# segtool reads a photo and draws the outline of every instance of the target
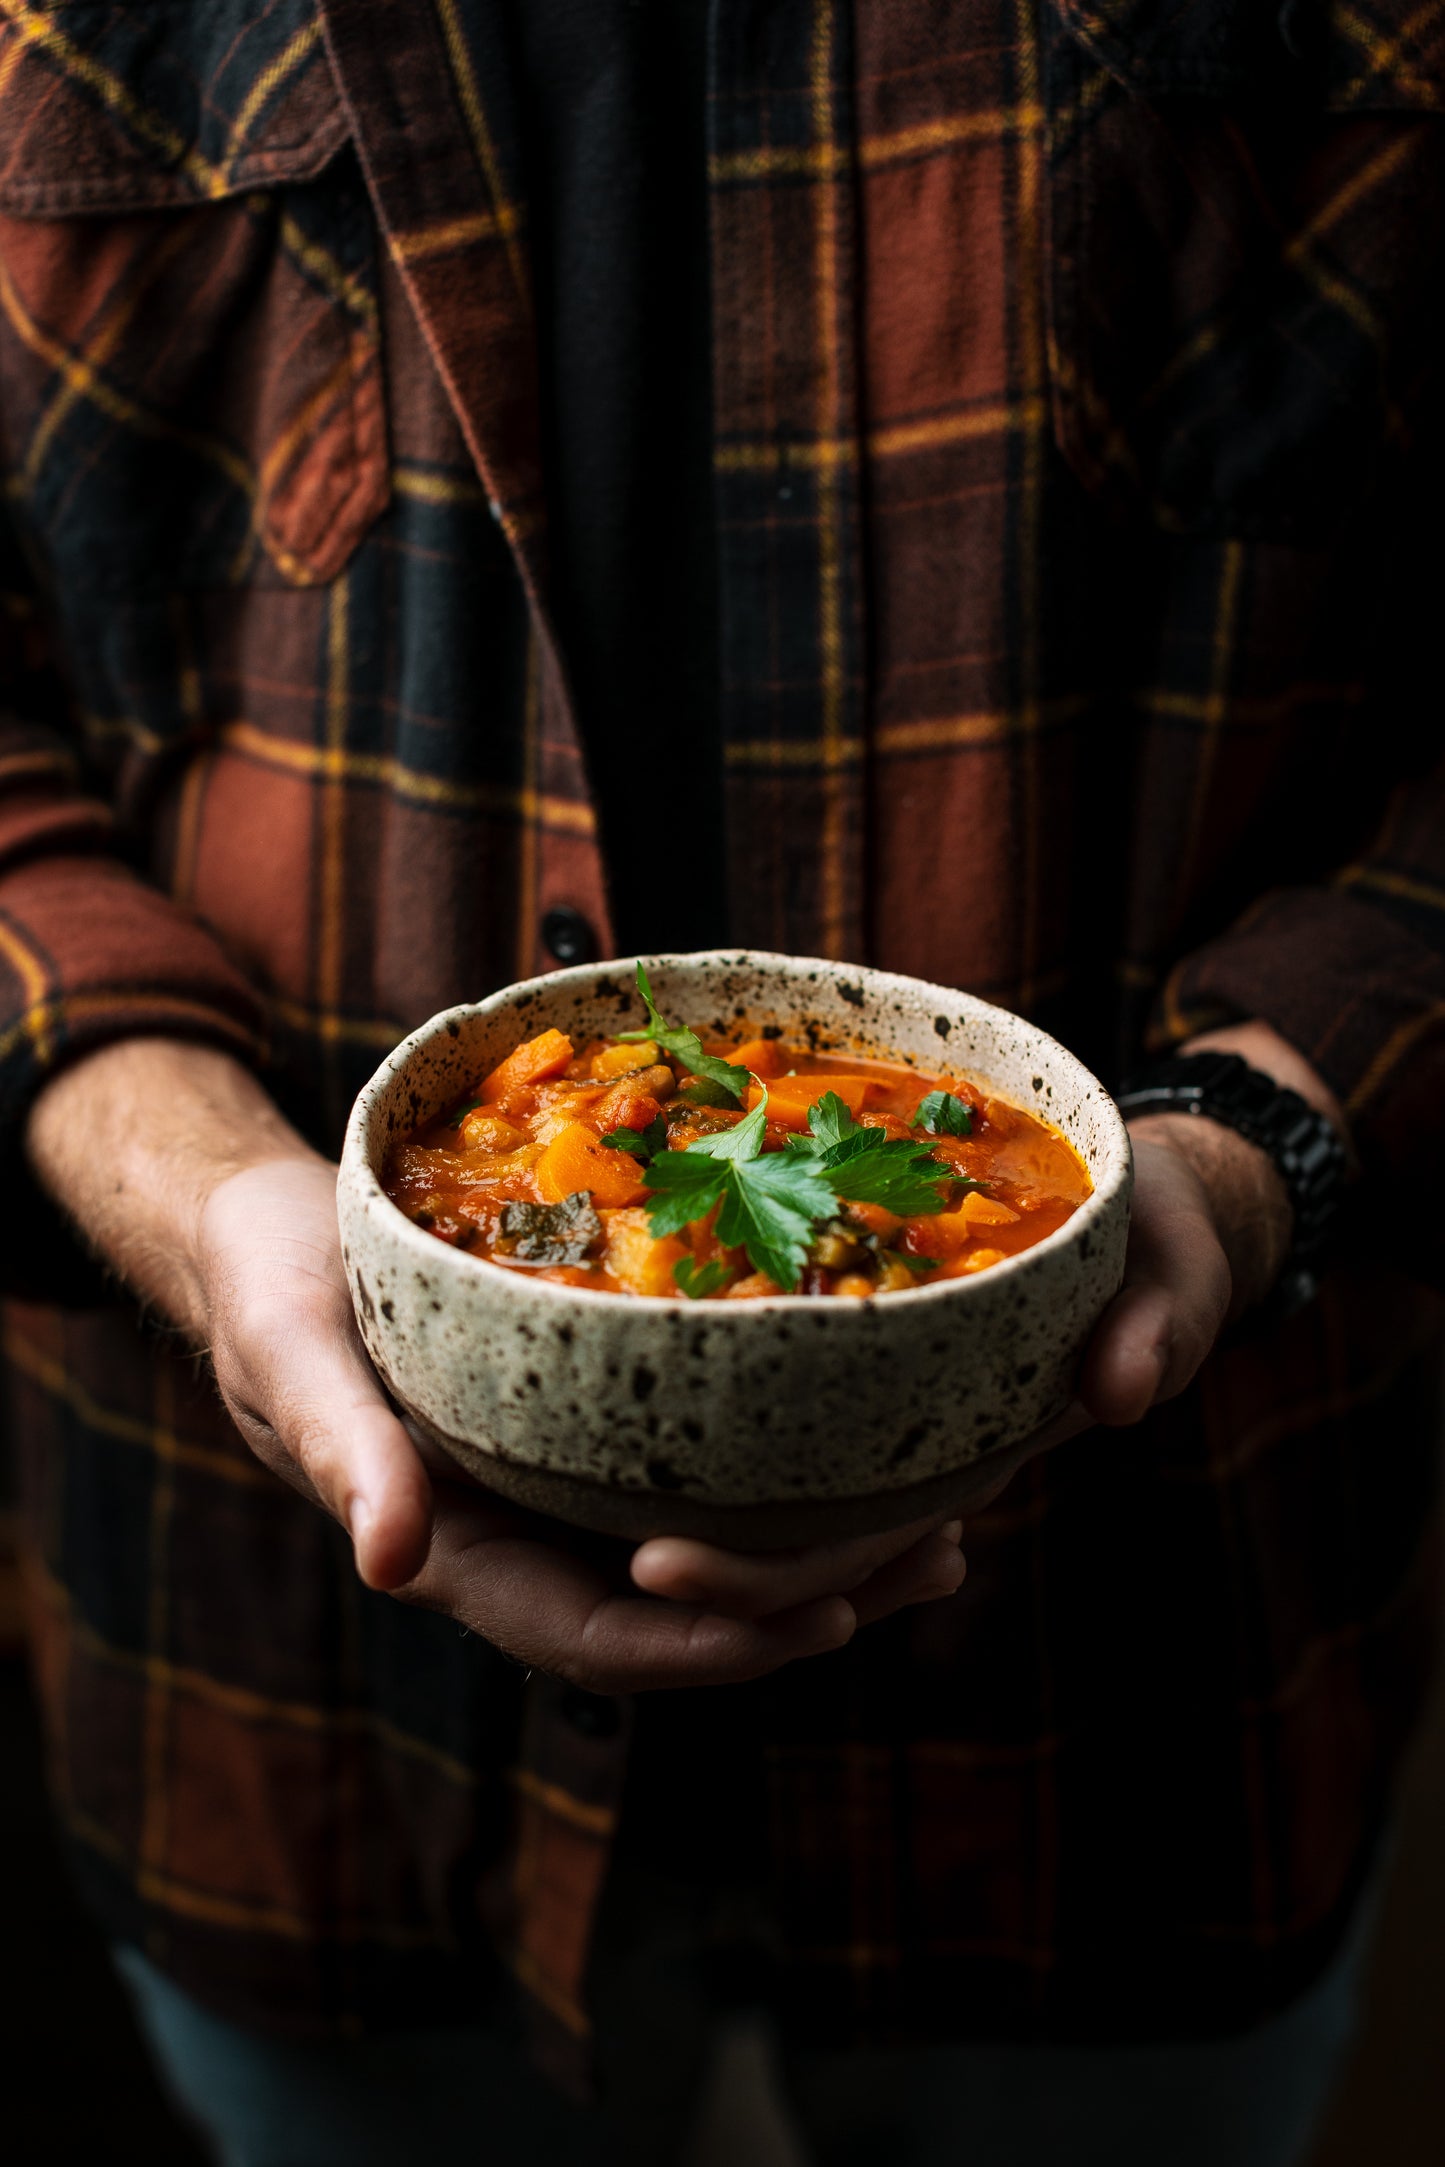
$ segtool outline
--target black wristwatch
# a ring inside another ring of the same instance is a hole
[[[1199,1114],[1228,1126],[1267,1152],[1283,1179],[1293,1207],[1294,1225],[1291,1247],[1267,1307],[1277,1315],[1301,1307],[1315,1293],[1315,1265],[1338,1212],[1345,1185],[1347,1166],[1345,1150],[1332,1124],[1301,1097],[1232,1053],[1210,1051],[1165,1058],[1131,1075],[1117,1097],[1126,1119],[1161,1111]]]

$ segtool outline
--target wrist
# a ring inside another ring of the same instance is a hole
[[[1143,1116],[1128,1124],[1136,1150],[1167,1149],[1186,1162],[1198,1183],[1207,1212],[1228,1264],[1231,1278],[1231,1297],[1226,1321],[1231,1322],[1265,1297],[1276,1282],[1291,1246],[1294,1214],[1286,1184],[1267,1152],[1226,1126],[1194,1114],[1162,1112]]]
[[[27,1156],[40,1184],[69,1216],[94,1251],[140,1296],[200,1343],[207,1338],[208,1302],[202,1222],[208,1199],[223,1182],[248,1168],[286,1157],[317,1162],[318,1156],[281,1114],[252,1073],[228,1055],[203,1045],[154,1038],[115,1042],[62,1070],[43,1088],[30,1111],[25,1138]]]
[[[1231,1318],[1269,1296],[1283,1278],[1301,1282],[1334,1209],[1351,1161],[1345,1117],[1331,1091],[1306,1059],[1268,1025],[1253,1019],[1196,1036],[1125,1089],[1131,1134],[1166,1145],[1189,1162],[1203,1190],[1234,1280]]]

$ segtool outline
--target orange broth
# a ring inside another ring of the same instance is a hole
[[[462,1101],[395,1149],[385,1173],[385,1191],[417,1226],[497,1266],[609,1293],[677,1296],[679,1268],[690,1281],[708,1266],[702,1299],[739,1299],[781,1291],[740,1247],[724,1247],[716,1236],[717,1209],[675,1232],[654,1236],[648,1209],[647,1147],[619,1148],[602,1137],[651,1130],[653,1148],[676,1152],[740,1122],[769,1089],[763,1150],[778,1151],[809,1130],[809,1107],[827,1091],[838,1095],[859,1127],[927,1151],[938,1168],[939,1210],[904,1218],[876,1203],[841,1200],[834,1216],[817,1224],[794,1291],[809,1295],[872,1295],[978,1272],[1035,1244],[1063,1224],[1092,1191],[1088,1173],[1058,1130],[964,1077],[929,1074],[896,1063],[797,1048],[776,1037],[705,1049],[753,1073],[745,1103],[690,1104],[690,1095],[709,1091],[655,1044],[596,1039],[578,1045],[553,1030],[521,1045]],[[968,1110],[969,1134],[931,1133],[917,1123],[919,1104],[932,1091],[947,1091]]]

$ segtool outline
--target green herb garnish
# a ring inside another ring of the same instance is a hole
[[[676,1059],[689,1074],[717,1085],[725,1092],[730,1102],[741,1103],[750,1080],[747,1070],[706,1054],[696,1033],[689,1029],[669,1025],[656,1009],[646,971],[640,961],[636,968],[637,987],[647,1010],[648,1024],[646,1029],[614,1034],[619,1041],[627,1043],[653,1042]]]
[[[971,1134],[973,1115],[972,1108],[952,1093],[934,1089],[921,1100],[914,1117],[915,1124],[922,1127],[928,1134],[966,1137]]]
[[[944,1208],[941,1186],[953,1177],[933,1157],[929,1146],[914,1139],[889,1140],[880,1130],[859,1125],[838,1095],[829,1092],[809,1109],[810,1136],[789,1138],[788,1156],[815,1163],[832,1184],[836,1195],[845,1200],[875,1204],[904,1218],[938,1213]]]
[[[602,1237],[603,1225],[588,1191],[581,1190],[553,1204],[509,1202],[502,1212],[496,1250],[513,1262],[539,1268],[583,1264],[590,1250]]]
[[[667,1126],[665,1119],[660,1114],[641,1132],[625,1125],[607,1132],[600,1137],[601,1146],[628,1152],[646,1165],[656,1153],[666,1148]]]
[[[735,1095],[722,1085],[705,1079],[695,1079],[679,1087],[678,1097],[682,1102],[695,1107],[732,1109],[736,1103]]]
[[[727,1266],[717,1259],[699,1266],[694,1258],[686,1257],[674,1264],[672,1276],[682,1293],[690,1299],[700,1299],[718,1292],[726,1282],[729,1275]]]
[[[806,1262],[816,1222],[836,1210],[836,1195],[828,1175],[798,1154],[763,1152],[767,1099],[765,1086],[761,1102],[743,1121],[718,1134],[700,1139],[681,1152],[660,1152],[649,1167],[647,1208],[655,1237],[675,1233],[719,1206],[715,1235],[723,1245],[743,1247],[752,1266],[789,1292],[796,1286]]]

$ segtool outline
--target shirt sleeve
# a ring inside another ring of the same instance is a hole
[[[44,626],[8,524],[0,519],[0,1192],[5,1198],[6,1241],[0,1245],[0,1290],[34,1299],[69,1290],[74,1280],[75,1246],[26,1174],[21,1132],[30,1106],[45,1081],[66,1063],[109,1041],[137,1035],[180,1036],[215,1044],[254,1064],[263,1056],[263,1017],[257,994],[205,925],[130,868],[113,807],[92,788],[47,655]]]
[[[1277,890],[1263,898],[1232,927],[1185,958],[1167,984],[1155,1041],[1173,1044],[1217,1022],[1252,1017],[1267,1022],[1308,1058],[1346,1110],[1362,1172],[1379,1207],[1371,1216],[1397,1259],[1438,1284],[1445,1278],[1437,1210],[1445,1195],[1445,1007],[1445,769],[1443,765],[1397,790],[1384,822],[1366,849],[1326,884]]]

